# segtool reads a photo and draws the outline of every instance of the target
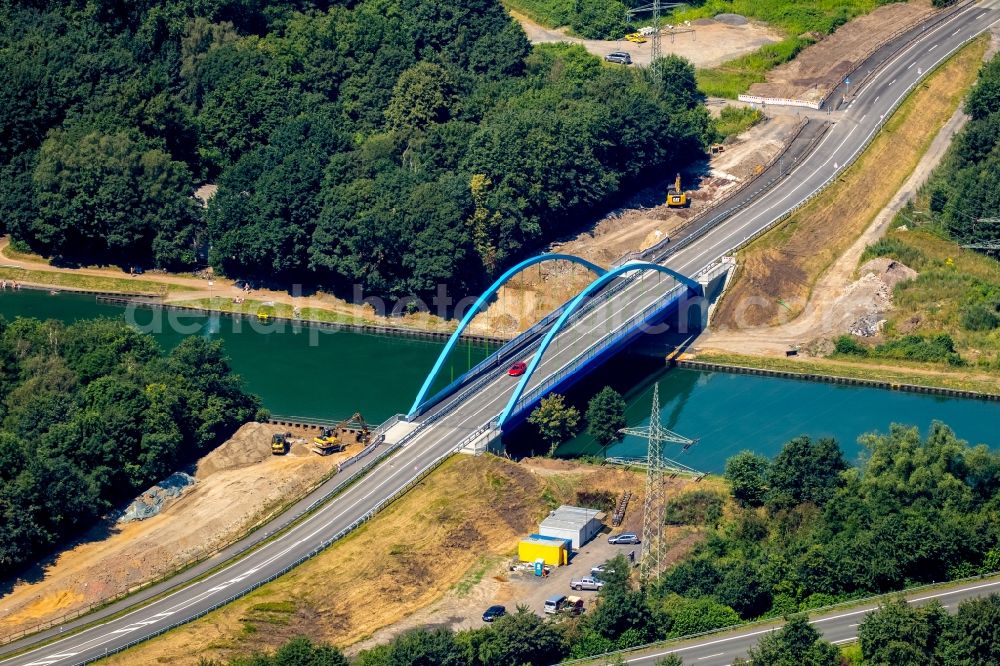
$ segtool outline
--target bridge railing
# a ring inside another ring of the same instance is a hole
[[[497,368],[522,355],[525,347],[541,336],[548,327],[563,313],[569,302],[567,301],[520,334],[505,344],[456,380],[427,400],[418,409],[418,416],[448,397],[478,375]],[[637,277],[630,275],[614,281],[607,287],[591,298],[570,317],[567,323],[574,323],[590,312],[600,304],[621,291]],[[483,386],[490,379],[489,375],[480,377],[460,394],[466,397]]]
[[[595,343],[571,359],[555,372],[549,375],[522,395],[511,414],[519,413],[532,403],[541,395],[570,375],[589,360],[603,353],[617,342],[634,334],[635,332],[685,294],[688,288],[684,285],[676,285],[659,298],[653,301],[634,316],[603,336]]]

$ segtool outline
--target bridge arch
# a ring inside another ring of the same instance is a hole
[[[703,293],[703,288],[698,282],[671,269],[661,265],[647,262],[630,262],[601,275],[576,296],[567,306],[545,335],[525,372],[521,377],[505,408],[499,417],[498,424],[501,428],[512,413],[525,390],[530,379],[552,341],[568,320],[588,296],[599,290],[611,281],[625,273],[640,270],[651,270],[669,275],[700,295]]]
[[[462,334],[474,318],[486,304],[499,290],[505,284],[516,274],[533,265],[549,261],[564,260],[584,266],[599,276],[605,274],[606,270],[589,261],[572,255],[555,253],[540,255],[521,261],[506,271],[488,288],[480,296],[464,316],[456,329],[448,340],[423,384],[408,414],[409,419],[414,417],[427,396],[434,381],[444,364],[449,354],[457,344]]]

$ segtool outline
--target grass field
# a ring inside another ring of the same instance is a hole
[[[861,234],[888,203],[912,172],[942,126],[952,115],[974,80],[989,40],[981,37],[950,58],[907,98],[862,156],[821,194],[778,226],[739,253],[740,269],[716,311],[715,320],[719,326],[733,328],[774,324],[782,317],[794,318],[804,307],[818,278]],[[740,305],[746,303],[755,304],[741,310]]]
[[[809,34],[826,35],[851,19],[870,12],[881,3],[876,0],[729,0],[707,0],[699,6],[685,6],[664,17],[664,23],[676,24],[701,18],[709,18],[721,13],[736,13],[768,24],[784,33],[787,37],[779,42],[765,46],[755,52],[727,62],[718,67],[698,71],[699,88],[707,95],[734,99],[755,83],[764,81],[764,74],[774,67],[790,60],[803,48],[814,41]],[[617,0],[609,0],[598,10],[585,0],[503,0],[506,6],[529,17],[536,22],[549,27],[573,26],[576,33],[599,38],[621,37],[617,33],[638,26],[621,24],[610,18],[625,15],[626,6]],[[612,30],[617,34],[598,34]]]
[[[955,347],[966,363],[984,370],[1000,372],[1000,327],[996,319],[983,323],[974,316],[978,311],[995,312],[1000,296],[1000,261],[973,251],[962,248],[932,228],[924,228],[900,230],[898,225],[912,225],[919,216],[912,215],[912,211],[904,211],[896,221],[896,227],[881,241],[867,251],[866,256],[886,256],[896,259],[919,272],[917,279],[897,285],[894,295],[895,310],[891,313],[884,334],[890,340],[909,335],[929,335],[947,334],[955,341]]]

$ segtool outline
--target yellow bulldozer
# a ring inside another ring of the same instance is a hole
[[[690,203],[690,198],[688,193],[682,190],[681,185],[681,177],[678,172],[673,186],[668,187],[666,199],[666,203],[668,207],[687,207]]]
[[[343,420],[333,427],[322,427],[319,435],[314,438],[312,450],[319,455],[328,455],[342,451],[353,441],[364,445],[368,443],[371,435],[370,428],[360,413],[356,413],[348,419]]]

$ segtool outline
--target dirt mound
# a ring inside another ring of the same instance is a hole
[[[918,272],[901,263],[890,258],[876,258],[867,262],[859,268],[859,274],[864,275],[869,274],[873,274],[886,284],[891,291],[898,283],[917,278]]]
[[[842,313],[841,317],[847,321],[845,328],[849,333],[861,337],[872,337],[880,334],[886,321],[885,314],[892,309],[893,288],[899,283],[917,277],[917,272],[894,260],[886,258],[877,258],[865,263],[859,270],[861,278],[846,287],[844,294],[833,306],[833,311]]]
[[[244,425],[229,440],[218,447],[205,456],[198,462],[195,477],[200,480],[222,470],[236,469],[261,462],[271,457],[270,443],[272,435],[276,431],[276,427],[260,423],[252,422]]]

